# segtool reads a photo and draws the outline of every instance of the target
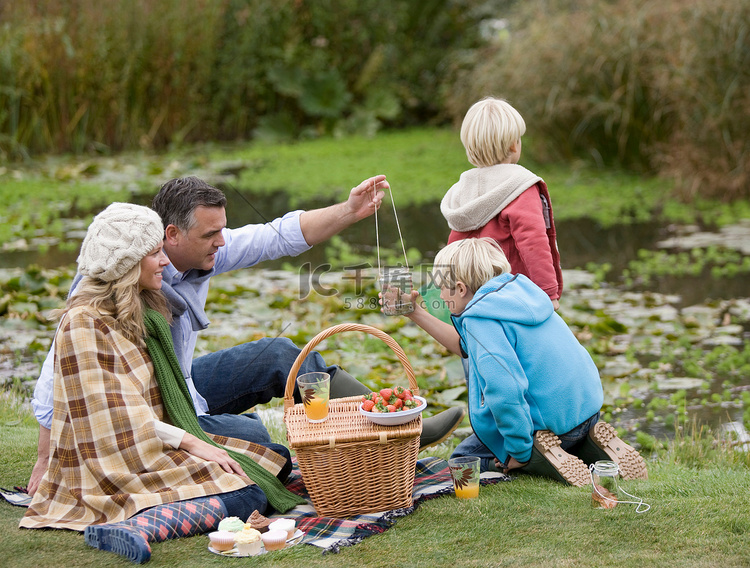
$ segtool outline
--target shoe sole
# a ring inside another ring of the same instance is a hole
[[[648,479],[647,467],[645,461],[636,449],[629,445],[619,438],[614,427],[605,422],[598,422],[591,431],[591,438],[597,446],[603,450],[609,457],[613,461],[619,465],[620,476],[624,479]]]
[[[132,562],[141,564],[146,562],[150,559],[151,553],[150,547],[142,536],[124,528],[91,525],[85,529],[84,536],[86,544],[97,549],[112,552],[126,558]]]
[[[437,440],[429,443],[425,445],[420,445],[419,451],[435,446],[447,440],[463,421],[466,413],[462,409],[462,412],[460,416],[443,436]]]
[[[590,484],[590,475],[589,470],[583,461],[562,449],[560,445],[561,443],[558,437],[550,431],[538,431],[534,437],[534,445],[542,455],[555,469],[563,480],[569,484],[578,487],[584,486]]]

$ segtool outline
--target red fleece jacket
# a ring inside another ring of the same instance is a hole
[[[525,191],[507,206],[494,218],[481,228],[466,232],[450,231],[448,243],[467,238],[484,237],[492,237],[499,243],[507,258],[514,274],[523,274],[548,294],[551,300],[559,299],[563,288],[563,281],[550,198],[546,183],[540,181]],[[549,227],[546,226],[543,201],[541,197],[545,198],[549,208]]]

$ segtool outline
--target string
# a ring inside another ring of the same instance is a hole
[[[650,508],[650,504],[646,503],[640,498],[630,494],[620,487],[615,477],[614,479],[615,487],[618,493],[620,492],[635,500],[633,501],[618,501],[617,499],[613,499],[602,494],[598,489],[593,478],[593,474],[594,464],[591,464],[589,467],[592,486],[595,492],[603,499],[614,502],[615,504],[619,503],[626,504],[633,504],[637,505],[635,512],[638,513],[642,513],[647,512]],[[640,509],[645,506],[643,510]]]
[[[399,221],[396,210],[395,201],[393,197],[392,189],[389,185],[389,191],[390,195],[397,227],[398,232],[404,256],[404,264],[406,269],[409,270],[409,265],[406,253],[405,248],[404,242],[400,227]]]
[[[379,229],[377,213],[378,209],[376,206],[374,215],[375,221],[376,241],[376,245],[378,265],[378,274],[382,273],[381,272],[380,250],[379,241]],[[377,192],[377,184],[374,184],[373,191],[373,200]]]
[[[392,188],[389,187],[389,192],[391,199],[395,219],[400,242],[402,247],[402,251],[404,256],[404,265],[407,270],[410,270],[404,242],[396,209],[395,202],[393,197]],[[379,226],[377,213],[378,209],[376,208],[374,213],[376,237],[376,244],[378,264],[378,273],[381,273],[381,260],[380,255],[379,232]],[[376,184],[373,189],[374,193],[378,190]]]

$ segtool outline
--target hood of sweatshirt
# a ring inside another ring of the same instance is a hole
[[[458,182],[451,187],[441,201],[441,211],[451,229],[460,232],[466,232],[482,227],[527,189],[543,179],[518,164],[499,164],[490,167],[476,168],[463,172]]]
[[[554,308],[548,295],[524,275],[502,274],[485,283],[475,294],[465,309],[459,314],[454,315],[455,320],[458,324],[465,318],[483,318],[513,322],[524,325],[531,326],[539,325],[551,317],[554,312]]]

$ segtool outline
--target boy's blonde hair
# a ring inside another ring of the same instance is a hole
[[[433,271],[433,279],[436,285],[442,288],[455,289],[457,281],[463,282],[472,293],[476,292],[481,286],[496,276],[512,271],[510,265],[500,246],[492,238],[484,237],[482,238],[469,238],[456,241],[448,245],[438,252],[434,260]]]
[[[464,118],[461,129],[460,137],[470,163],[477,167],[489,167],[503,162],[510,154],[510,147],[520,140],[526,129],[525,123],[520,114],[505,100],[492,97],[487,97],[474,104],[468,111]]]

